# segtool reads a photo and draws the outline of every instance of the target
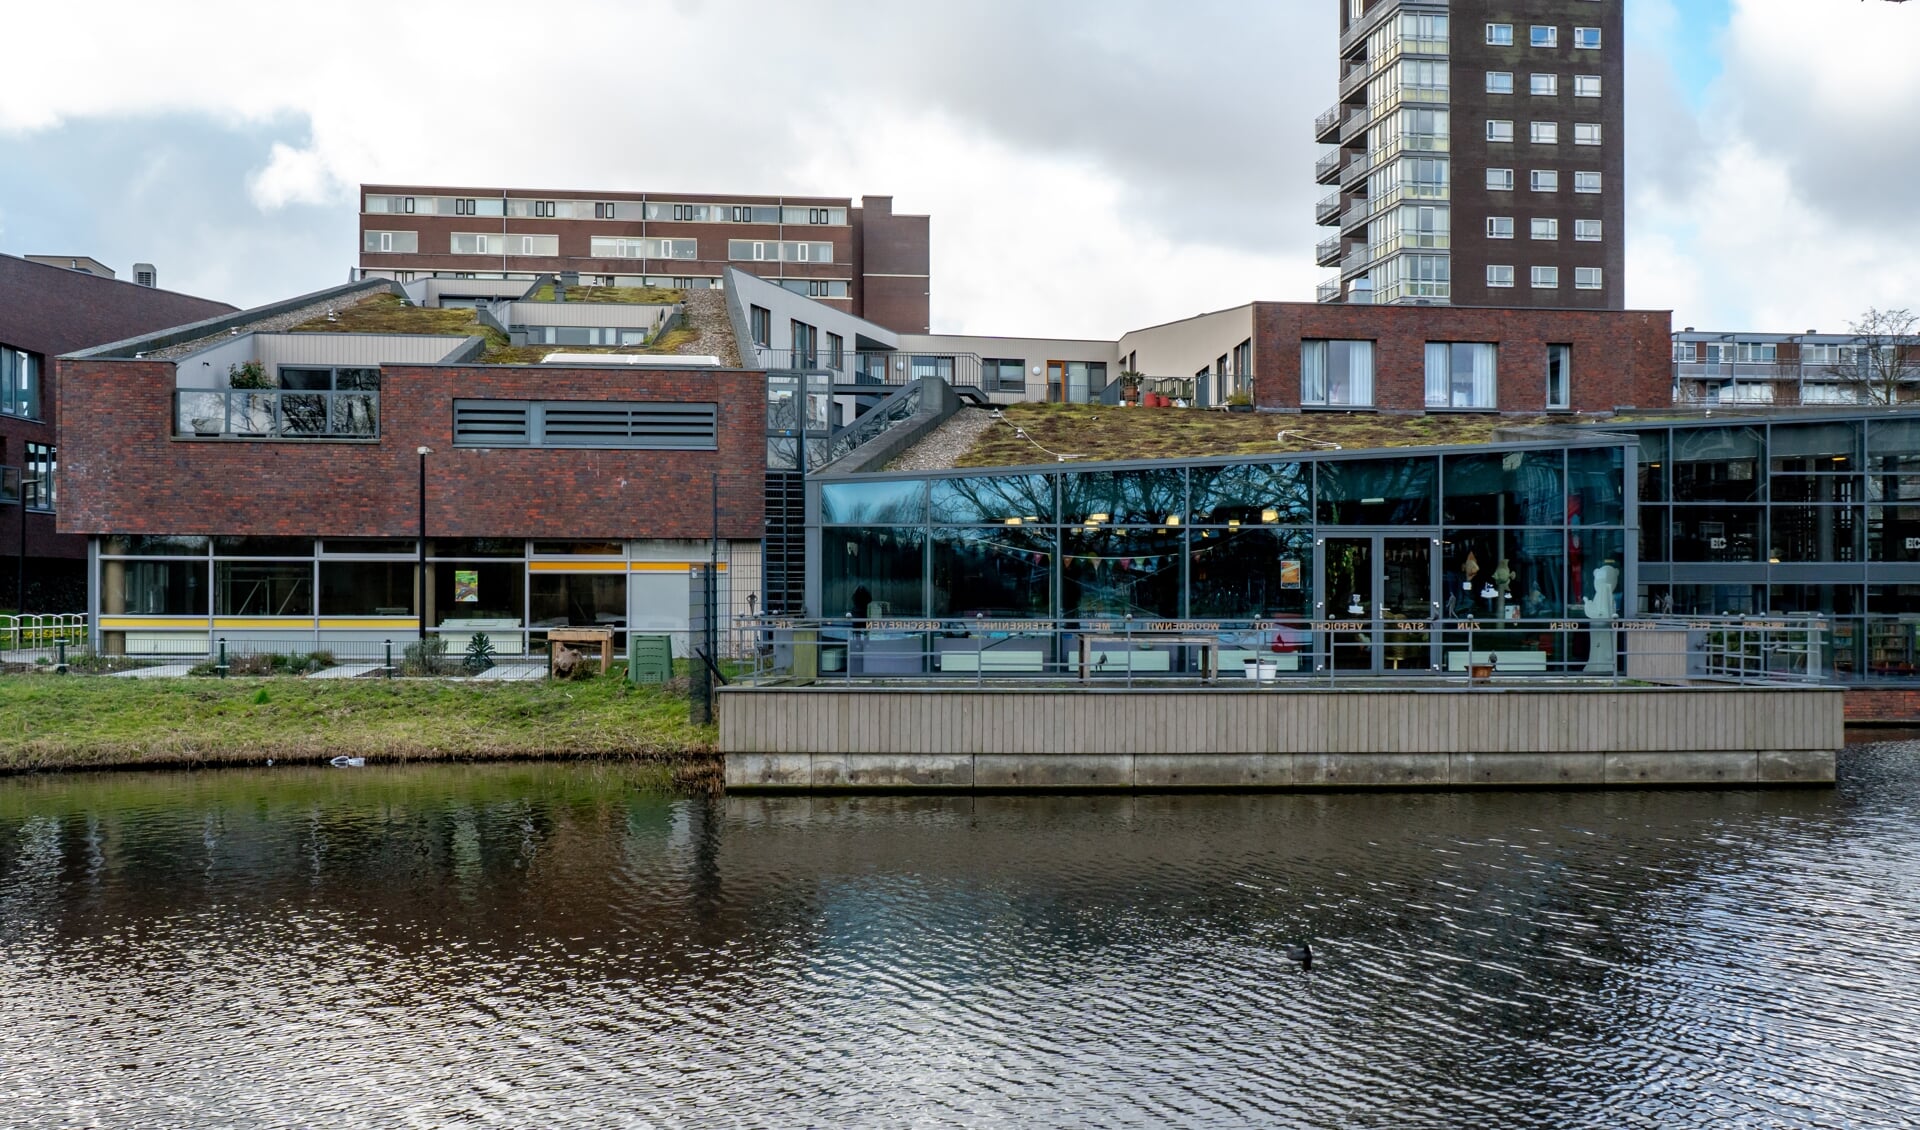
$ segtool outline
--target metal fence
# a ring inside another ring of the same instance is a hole
[[[732,654],[745,660],[744,681],[760,683],[845,681],[875,683],[977,684],[1047,681],[1100,685],[1218,684],[1278,689],[1397,679],[1494,685],[1531,680],[1612,684],[1812,684],[1826,681],[1823,657],[1828,624],[1814,618],[1641,618],[1617,620],[1157,620],[1129,617],[1096,620],[928,619],[803,619],[762,617],[737,619]]]

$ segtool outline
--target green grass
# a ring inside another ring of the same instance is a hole
[[[1496,428],[1570,422],[1566,417],[1507,417],[1492,415],[1407,415],[1376,413],[1230,413],[1214,410],[1125,408],[1102,406],[1021,403],[1002,408],[1007,423],[994,423],[956,463],[960,468],[1052,463],[1056,453],[1077,456],[1070,462],[1244,455],[1317,450],[1317,443],[1334,443],[1346,450],[1487,442]]]
[[[344,754],[385,761],[584,757],[659,760],[697,778],[715,771],[718,729],[689,724],[686,693],[676,688],[632,687],[611,676],[576,682],[473,682],[366,679],[123,679],[23,675],[0,678],[0,771],[102,767],[258,764],[270,757],[280,761],[318,761]]]
[[[570,302],[614,304],[667,305],[677,304],[685,299],[685,291],[675,288],[649,287],[589,286],[576,285],[567,287],[565,301]],[[527,300],[537,302],[554,302],[554,287],[550,282],[536,290]]]

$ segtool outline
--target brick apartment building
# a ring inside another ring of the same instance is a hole
[[[48,263],[0,254],[0,580],[0,606],[13,607],[18,588],[23,504],[25,509],[25,604],[29,611],[72,611],[84,603],[85,540],[56,533],[55,513],[62,501],[53,482],[59,461],[57,385],[53,359],[61,354],[233,310],[233,306],[112,278],[109,270],[86,258],[46,257]],[[72,268],[54,262],[93,265]]]
[[[930,302],[929,217],[895,214],[889,196],[865,196],[856,207],[851,198],[521,189],[410,185],[362,185],[360,196],[360,273],[406,281],[425,275],[482,279],[530,279],[542,273],[573,273],[588,285],[699,288],[717,285],[730,265],[776,282],[785,288],[901,333],[928,333]]]
[[[1316,221],[1335,230],[1316,247],[1316,261],[1340,272],[1319,286],[1319,301],[1620,309],[1624,304],[1624,44],[1621,0],[1340,0],[1338,101],[1315,120],[1315,140],[1333,146],[1315,165],[1316,181],[1329,189],[1316,206]]]

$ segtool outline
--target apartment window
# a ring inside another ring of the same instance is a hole
[[[844,368],[845,360],[844,339],[842,335],[829,332],[826,336],[826,363],[829,368],[837,370]]]
[[[406,214],[412,214],[416,212],[416,199],[410,196],[401,198],[401,211]]]
[[[1531,270],[1531,286],[1535,289],[1557,289],[1559,285],[1559,268],[1555,266],[1533,266]]]
[[[455,198],[455,215],[466,215],[470,216],[476,214],[476,202],[474,198]]]
[[[1485,172],[1486,189],[1491,190],[1512,190],[1515,186],[1514,170],[1507,168],[1488,168]]]
[[[418,249],[418,233],[413,231],[370,231],[363,232],[363,250],[369,252],[398,253],[416,253]]]
[[[0,345],[0,414],[37,420],[42,414],[41,370],[38,355],[14,348]]]
[[[450,234],[450,254],[503,254],[503,237],[486,233],[455,233]]]
[[[768,309],[755,305],[750,307],[750,333],[755,344],[764,347],[768,346],[770,342],[771,313]]]
[[[1590,172],[1574,172],[1573,190],[1578,193],[1598,193],[1602,191],[1601,173],[1596,171]]]
[[[1023,393],[1025,389],[1025,374],[1026,362],[1022,359],[989,359],[981,361],[984,388],[990,391]]]
[[[1530,31],[1530,46],[1537,48],[1549,48],[1557,46],[1557,26],[1545,25],[1532,25]]]
[[[1558,139],[1557,122],[1545,122],[1535,121],[1530,124],[1530,141],[1535,144],[1557,144]]]
[[[1463,343],[1429,342],[1425,348],[1425,400],[1428,408],[1491,409],[1497,408],[1497,348],[1492,343]]]
[[[1546,390],[1546,408],[1565,410],[1570,407],[1570,372],[1571,346],[1564,344],[1552,344],[1547,346]]]
[[[1513,94],[1513,72],[1497,71],[1488,71],[1486,75],[1486,92],[1494,94]]]
[[[1690,363],[1696,361],[1696,348],[1695,343],[1688,341],[1674,341],[1673,346],[1673,361],[1680,363]]]
[[[550,201],[533,201],[534,215],[537,218],[553,218],[556,214],[556,202]]]
[[[1486,270],[1486,285],[1490,288],[1510,288],[1514,287],[1515,269],[1512,265],[1489,265]]]
[[[1573,128],[1573,140],[1575,145],[1587,145],[1596,146],[1602,144],[1602,128],[1600,123],[1576,123]]]
[[[1370,407],[1373,403],[1373,342],[1352,340],[1303,340],[1301,356],[1301,403],[1305,405],[1338,407]]]
[[[1509,120],[1489,119],[1486,124],[1486,139],[1490,142],[1511,142],[1513,138],[1513,123]]]
[[[795,366],[811,368],[818,364],[817,337],[817,327],[793,319],[790,323],[790,331],[792,342],[792,361]]]
[[[1602,80],[1600,75],[1576,75],[1573,79],[1573,95],[1577,98],[1599,98],[1602,93]]]
[[[1602,237],[1602,220],[1576,219],[1574,223],[1574,237],[1576,241],[1600,241]]]
[[[1514,235],[1514,221],[1512,217],[1490,216],[1487,219],[1487,237],[1493,239],[1512,239]]]
[[[1530,223],[1530,237],[1535,240],[1557,240],[1559,236],[1559,220],[1555,218],[1533,218]]]
[[[48,444],[29,442],[24,445],[25,465],[23,470],[22,499],[26,509],[53,510],[56,504],[57,448]]]
[[[832,243],[820,242],[742,240],[728,240],[728,259],[748,261],[832,263]]]
[[[1537,192],[1558,192],[1558,172],[1554,170],[1532,170],[1531,175],[1531,188]]]
[[[1513,26],[1509,23],[1487,23],[1485,29],[1485,41],[1488,45],[1509,46],[1513,45]]]
[[[1530,77],[1530,94],[1537,96],[1557,96],[1557,75],[1553,74],[1533,73]]]
[[[558,256],[558,236],[550,235],[517,235],[508,237],[509,254],[532,256]]]
[[[1577,289],[1588,290],[1597,290],[1602,288],[1603,278],[1602,268],[1586,267],[1579,267],[1574,270],[1575,285]]]
[[[1597,27],[1574,27],[1573,32],[1573,46],[1577,49],[1599,49],[1601,45],[1601,29]]]
[[[616,219],[616,210],[613,202],[595,202],[594,207],[594,219]]]

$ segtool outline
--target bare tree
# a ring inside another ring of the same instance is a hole
[[[1920,316],[1905,308],[1883,310],[1873,307],[1848,326],[1853,342],[1840,348],[1838,361],[1826,369],[1834,378],[1853,389],[1860,402],[1891,405],[1914,397],[1920,380]]]

